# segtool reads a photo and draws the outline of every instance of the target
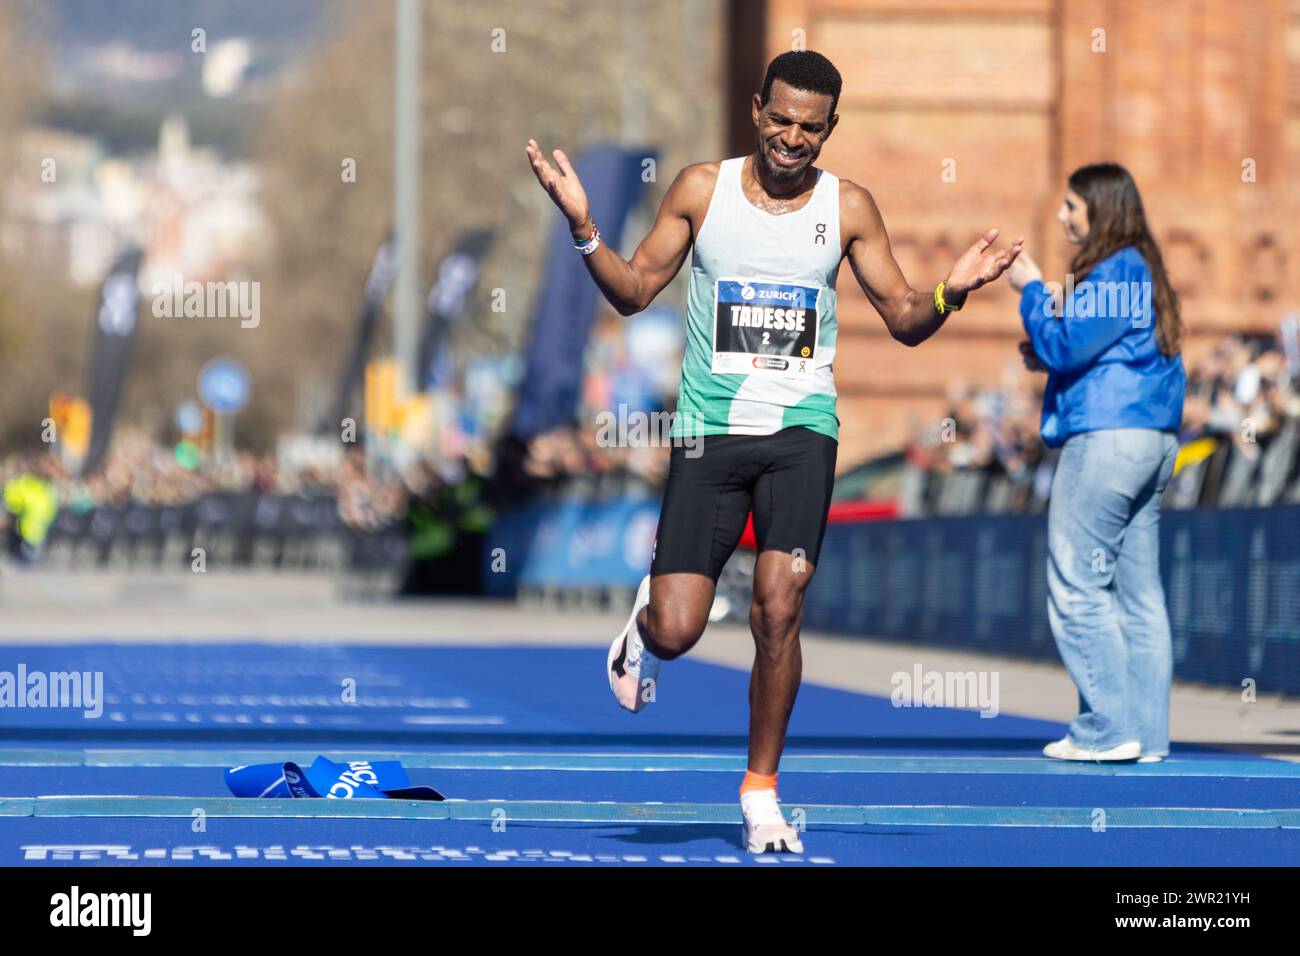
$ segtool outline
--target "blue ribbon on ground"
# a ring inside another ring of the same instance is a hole
[[[305,771],[300,765],[291,761],[240,766],[226,770],[224,775],[227,786],[236,797],[264,798],[396,799],[417,800],[444,800],[443,795],[431,787],[413,786],[400,762],[355,760],[340,764],[319,755]]]

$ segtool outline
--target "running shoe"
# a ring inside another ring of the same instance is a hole
[[[654,687],[658,679],[660,660],[644,646],[636,623],[639,612],[649,604],[651,576],[647,575],[640,584],[628,622],[611,644],[607,657],[607,674],[611,691],[621,708],[634,713],[642,711],[654,695],[644,692]],[[653,682],[647,687],[646,681]]]
[[[803,846],[797,831],[787,823],[783,815],[774,789],[749,790],[740,799],[744,823],[743,834],[746,847],[750,853],[803,853]]]

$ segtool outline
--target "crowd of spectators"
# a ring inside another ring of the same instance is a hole
[[[1183,444],[1204,436],[1234,443],[1243,454],[1253,457],[1287,421],[1300,419],[1300,369],[1289,363],[1281,339],[1266,336],[1248,337],[1233,335],[1222,338],[1208,351],[1187,359],[1188,381],[1180,439]],[[957,381],[950,389],[945,417],[917,431],[907,450],[908,462],[928,472],[947,472],[960,468],[980,468],[1015,476],[1035,467],[1046,452],[1038,433],[1045,375],[1028,373],[1016,365],[997,387],[978,388]]]
[[[276,454],[258,454],[236,449],[224,463],[190,468],[170,450],[135,434],[116,441],[100,467],[87,477],[69,473],[55,456],[43,451],[12,455],[0,460],[0,487],[18,475],[32,474],[53,486],[60,508],[82,511],[101,506],[121,508],[129,504],[163,506],[186,505],[212,493],[267,493],[311,497],[330,496],[338,499],[340,517],[350,526],[361,529],[381,527],[404,515],[410,494],[425,494],[437,475],[421,462],[399,472],[368,474],[361,449],[343,453],[331,461],[285,468]]]
[[[1236,336],[1223,339],[1202,360],[1189,368],[1187,395],[1184,408],[1183,439],[1187,440],[1207,436],[1233,441],[1239,451],[1251,458],[1290,420],[1300,419],[1300,368],[1289,362],[1281,344],[1271,339],[1245,340]]]
[[[336,497],[342,521],[364,531],[388,526],[406,516],[412,501],[439,502],[447,490],[471,483],[485,499],[500,503],[533,487],[580,477],[623,475],[656,486],[663,484],[668,466],[669,383],[649,381],[631,358],[623,338],[610,326],[597,328],[575,425],[553,429],[524,442],[501,439],[487,452],[467,455],[450,463],[417,456],[377,468],[360,446],[306,462],[236,449],[222,465],[186,463],[169,449],[135,433],[118,436],[102,466],[86,478],[67,473],[51,453],[37,452],[0,457],[0,487],[17,475],[34,474],[54,488],[60,508],[85,510],[102,505],[185,505],[217,491]],[[1009,364],[998,386],[981,388],[956,380],[949,388],[946,414],[917,429],[904,454],[910,468],[933,475],[974,468],[1015,478],[1033,473],[1050,480],[1050,460],[1038,434],[1044,375],[1026,372],[1018,362]],[[1283,338],[1232,336],[1187,359],[1188,383],[1181,440],[1186,443],[1205,436],[1233,444],[1249,457],[1289,422],[1300,422],[1300,363],[1288,360]],[[642,428],[637,441],[621,441],[620,427]]]
[[[635,379],[637,371],[612,335],[604,348],[598,331],[588,364],[577,424],[554,429],[530,439],[520,450],[522,472],[530,479],[543,482],[581,476],[630,474],[652,485],[663,484],[668,466],[667,413],[674,399],[670,389],[653,389]],[[1051,458],[1040,437],[1040,418],[1046,375],[1027,372],[1018,358],[1009,361],[1001,380],[991,388],[954,380],[948,389],[946,409],[941,417],[918,423],[904,453],[908,465],[925,473],[947,473],[959,469],[978,469],[1015,478],[1035,474],[1035,483],[1051,481]],[[1231,443],[1253,457],[1288,420],[1300,420],[1300,370],[1288,363],[1282,337],[1229,335],[1205,351],[1186,357],[1188,379],[1181,442],[1208,437]],[[628,415],[641,415],[652,441],[612,442],[601,421],[619,420],[621,404]]]

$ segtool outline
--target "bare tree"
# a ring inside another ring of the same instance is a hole
[[[70,285],[65,276],[31,253],[21,232],[9,227],[5,244],[0,245],[0,409],[0,448],[38,448],[50,393],[58,389],[77,390],[88,337],[82,334],[91,297]],[[31,0],[14,0],[0,5],[0,91],[0,184],[0,223],[4,216],[5,190],[42,188],[41,158],[23,155],[21,134],[45,102],[46,53],[40,41],[43,8]]]
[[[465,226],[496,226],[497,241],[480,282],[481,298],[457,332],[457,353],[466,356],[522,346],[553,211],[522,159],[528,137],[575,154],[601,140],[651,146],[661,153],[648,199],[654,205],[681,165],[718,157],[723,135],[719,100],[721,4],[713,0],[683,0],[653,4],[535,0],[527,4],[488,0],[472,4],[429,3],[424,6],[422,143],[423,283],[430,282],[436,262]],[[276,419],[291,413],[298,427],[311,423],[323,400],[352,338],[352,323],[370,258],[392,219],[393,24],[390,3],[342,8],[335,39],[300,68],[270,107],[259,141],[277,250],[268,270],[264,301],[270,346],[261,358],[277,370]],[[491,311],[490,301],[504,301],[505,312]]]

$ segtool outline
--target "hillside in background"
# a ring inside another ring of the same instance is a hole
[[[195,144],[215,146],[228,155],[245,155],[251,116],[264,88],[320,38],[332,4],[318,0],[132,0],[51,0],[39,8],[38,25],[48,51],[49,97],[38,118],[48,125],[98,138],[112,154],[127,154],[153,148],[163,116],[174,112],[186,115]],[[250,58],[232,95],[214,98],[203,87],[205,56],[191,51],[192,31],[204,29],[209,57],[223,41],[245,40]]]
[[[60,49],[84,45],[93,46],[115,41],[128,43],[142,50],[165,50],[188,45],[190,30],[202,26],[210,35],[251,36],[272,45],[291,48],[305,41],[329,5],[318,0],[133,0],[47,0],[48,19]]]

